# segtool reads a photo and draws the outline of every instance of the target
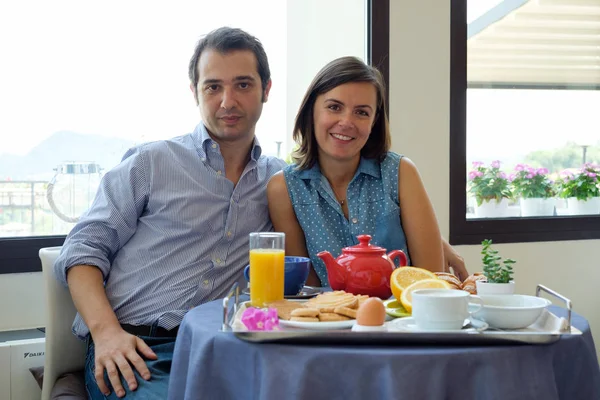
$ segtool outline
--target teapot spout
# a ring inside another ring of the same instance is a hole
[[[347,272],[333,257],[328,251],[322,251],[317,254],[318,257],[322,259],[324,263],[327,270],[329,283],[333,290],[344,290],[346,286],[346,276]]]

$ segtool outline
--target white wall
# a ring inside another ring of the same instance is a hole
[[[34,273],[8,274],[0,275],[0,331],[25,329],[41,327],[45,326],[45,299],[42,272]]]
[[[435,208],[443,235],[449,237],[449,112],[450,28],[450,0],[403,0],[390,2],[390,114],[394,150],[409,156],[418,166]],[[515,277],[518,293],[534,294],[536,284],[541,283],[569,297],[573,302],[574,310],[588,319],[593,333],[600,334],[600,313],[594,311],[600,308],[600,256],[600,240],[504,244],[495,245],[501,254],[517,260],[515,267]],[[480,246],[457,246],[458,251],[463,255],[471,272],[480,271]],[[600,351],[600,337],[596,337],[596,349]]]

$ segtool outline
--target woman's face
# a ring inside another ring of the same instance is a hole
[[[360,152],[368,140],[375,117],[377,98],[376,88],[373,84],[366,82],[356,82],[343,84],[317,97],[314,107],[313,113],[315,136],[318,146],[319,158],[327,157],[338,160],[350,160],[360,157]]]

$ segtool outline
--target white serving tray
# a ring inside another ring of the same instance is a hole
[[[377,332],[358,332],[347,329],[341,330],[317,330],[282,327],[276,331],[248,331],[239,319],[248,302],[239,302],[239,288],[235,283],[228,295],[223,301],[223,331],[231,332],[242,340],[257,343],[292,343],[341,345],[346,344],[399,345],[417,344],[436,345],[484,345],[518,343],[529,344],[547,344],[555,342],[564,336],[581,335],[581,331],[570,325],[572,302],[563,296],[541,285],[537,286],[536,297],[544,291],[564,301],[568,312],[568,318],[559,317],[545,309],[535,323],[526,328],[516,330],[484,329],[466,329],[458,331],[430,332],[391,331]],[[482,326],[472,323],[477,328]],[[234,309],[229,310],[232,304]]]

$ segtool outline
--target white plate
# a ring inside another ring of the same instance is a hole
[[[388,331],[410,332],[429,333],[457,333],[482,331],[488,328],[488,324],[484,322],[476,320],[465,320],[465,324],[462,329],[458,330],[422,330],[417,327],[413,317],[406,317],[404,318],[400,318],[387,322]]]
[[[339,321],[325,322],[305,322],[285,320],[280,319],[279,324],[284,327],[305,329],[310,330],[329,330],[350,329],[354,325],[355,321],[354,319],[350,320]]]

